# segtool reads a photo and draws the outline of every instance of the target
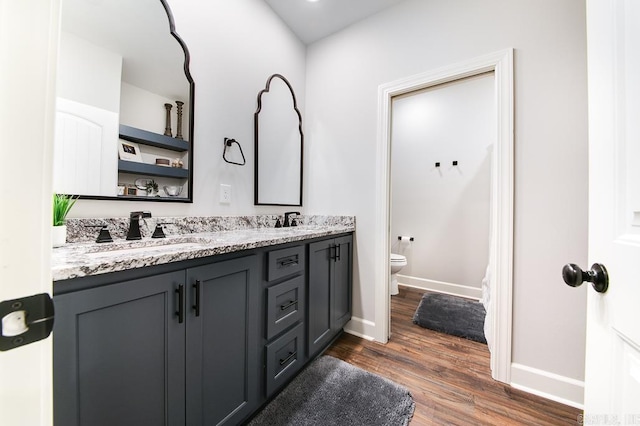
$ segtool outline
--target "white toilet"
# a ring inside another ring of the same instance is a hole
[[[403,267],[407,265],[407,261],[405,256],[397,254],[391,253],[390,258],[390,270],[391,274],[390,291],[390,295],[397,295],[399,291],[398,286],[397,275]]]

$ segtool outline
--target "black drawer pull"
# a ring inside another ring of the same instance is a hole
[[[184,321],[184,285],[180,284],[176,290],[175,291],[178,295],[178,310],[176,313],[177,317],[178,315],[179,323],[183,323]]]
[[[196,280],[196,283],[192,286],[195,290],[195,303],[192,307],[195,311],[195,316],[198,317],[200,316],[200,290],[201,284],[200,280]]]
[[[284,311],[292,306],[297,305],[298,301],[299,300],[295,300],[291,301],[286,304],[280,306],[280,309]]]
[[[339,245],[336,245],[336,256],[335,260],[338,261],[340,260],[341,254],[341,245],[337,244]]]
[[[293,265],[297,265],[298,263],[298,261],[297,257],[293,257],[280,261],[279,263],[281,267],[287,267]]]
[[[284,359],[280,359],[280,364],[281,366],[286,364],[293,358],[297,355],[297,352],[289,352],[289,355]]]

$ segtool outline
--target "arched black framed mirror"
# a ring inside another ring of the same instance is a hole
[[[298,206],[302,206],[303,164],[303,152],[304,140],[302,128],[302,118],[298,108],[295,94],[291,85],[285,77],[279,74],[274,74],[268,78],[265,89],[261,90],[257,97],[257,109],[254,116],[255,164],[255,196],[254,205]]]
[[[186,45],[176,32],[172,13],[165,0],[112,0],[106,1],[62,0],[56,107],[56,134],[54,144],[54,192],[77,195],[84,199],[129,200],[175,202],[193,202],[193,173],[194,83],[189,70],[190,55]]]

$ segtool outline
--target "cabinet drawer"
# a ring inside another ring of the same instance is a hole
[[[289,380],[303,365],[304,361],[303,347],[304,339],[304,324],[300,323],[294,328],[270,344],[266,345],[266,392],[268,397],[276,390]]]
[[[267,253],[267,280],[271,281],[298,273],[304,270],[304,246],[297,246],[278,250],[274,250]]]
[[[303,318],[304,313],[305,293],[304,295],[305,282],[303,276],[299,276],[279,284],[266,289],[267,295],[267,300],[266,337],[268,341],[283,331]]]

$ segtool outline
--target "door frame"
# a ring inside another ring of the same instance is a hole
[[[6,100],[0,108],[0,127],[6,135],[0,142],[3,151],[12,153],[12,159],[0,169],[2,181],[13,181],[17,175],[22,177],[21,184],[7,187],[4,197],[12,200],[11,209],[7,208],[0,214],[0,221],[6,224],[25,222],[26,226],[6,226],[0,233],[0,300],[12,300],[43,293],[53,296],[51,274],[52,182],[55,88],[60,18],[60,0],[30,0],[24,1],[0,0],[0,52],[3,58],[9,58],[0,67],[0,90]],[[0,411],[5,424],[49,426],[53,423],[52,356],[52,337],[0,353]]]
[[[491,369],[493,378],[506,383],[510,382],[512,340],[513,247],[514,187],[514,126],[513,49],[511,48],[380,85],[378,89],[378,109],[376,198],[375,241],[375,320],[376,340],[387,343],[390,331],[389,260],[390,250],[390,211],[391,103],[393,97],[445,83],[493,71],[495,79],[496,123],[496,143],[492,153],[491,212],[491,240],[489,268],[491,278],[489,310],[493,313],[490,324],[493,336],[491,348]]]

